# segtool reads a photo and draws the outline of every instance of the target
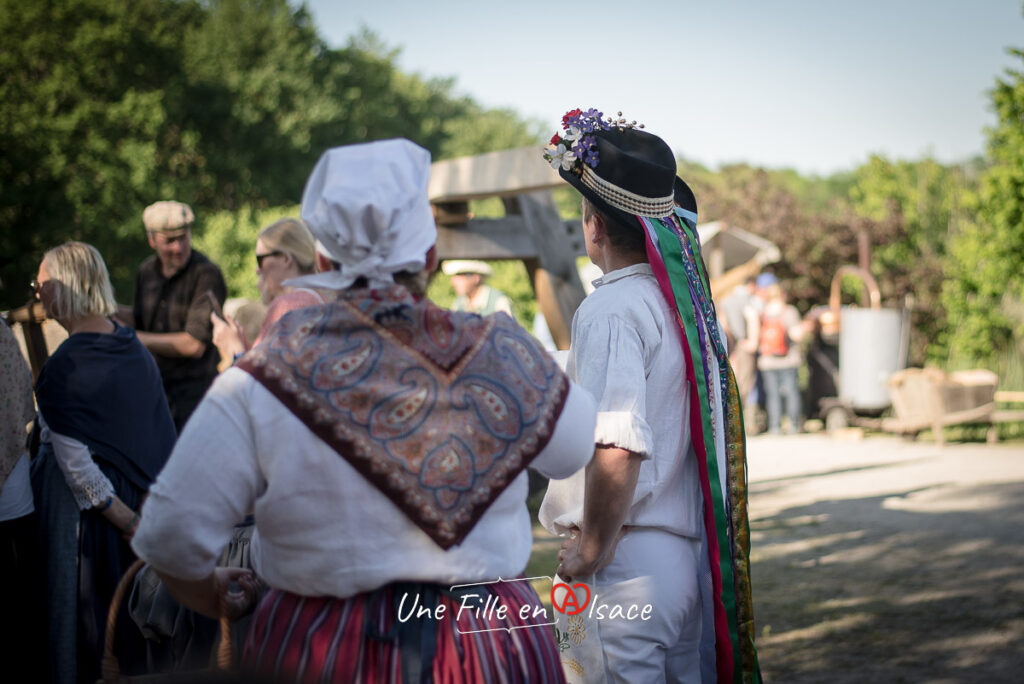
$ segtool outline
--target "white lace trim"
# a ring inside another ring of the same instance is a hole
[[[67,483],[80,510],[86,510],[101,505],[110,497],[114,495],[114,489],[108,478],[97,468],[95,473],[91,473],[73,483]]]

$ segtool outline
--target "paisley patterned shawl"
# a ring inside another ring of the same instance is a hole
[[[384,494],[444,550],[462,541],[489,506],[547,444],[568,393],[568,379],[528,333],[505,315],[481,316],[442,310],[425,299],[416,299],[401,286],[384,289],[347,291],[331,304],[288,312],[266,338],[237,364],[273,393],[286,407]]]
[[[664,296],[676,310],[688,361],[687,378],[691,393],[691,414],[680,418],[690,422],[704,497],[704,517],[712,583],[717,682],[758,683],[761,679],[755,645],[749,565],[745,438],[737,386],[720,333],[696,229],[697,214],[677,207],[674,216],[664,219],[638,218],[645,229],[648,256]]]

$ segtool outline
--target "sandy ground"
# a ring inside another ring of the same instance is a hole
[[[763,674],[768,682],[1024,682],[1024,444],[949,444],[943,448],[879,435],[856,441],[836,440],[823,435],[759,436],[748,441],[753,584],[759,650]]]

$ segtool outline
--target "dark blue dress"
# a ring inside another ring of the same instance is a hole
[[[36,394],[40,412],[51,430],[84,443],[122,501],[134,510],[140,510],[143,496],[170,455],[176,436],[159,373],[152,357],[129,328],[117,326],[112,334],[78,333],[68,338],[46,362],[36,383]],[[44,443],[32,464],[32,482],[40,525],[45,566],[50,682],[94,682],[99,678],[107,613],[118,580],[136,558],[119,531],[95,510],[79,511],[50,445]],[[146,672],[146,647],[142,635],[127,614],[126,602],[122,607],[115,642],[123,674]]]

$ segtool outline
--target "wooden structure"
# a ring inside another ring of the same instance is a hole
[[[33,376],[33,380],[37,379],[39,373],[49,354],[47,341],[43,326],[47,320],[45,311],[41,302],[31,301],[23,306],[10,311],[6,319],[12,329],[19,323],[24,345],[24,352],[29,362]],[[14,336],[18,337],[16,328]]]
[[[521,259],[529,274],[538,303],[559,349],[568,349],[571,319],[585,294],[575,266],[576,258],[585,254],[580,220],[563,221],[559,218],[550,190],[566,185],[557,172],[541,161],[538,147],[528,147],[433,163],[428,192],[438,225],[438,250],[440,259]],[[698,227],[714,297],[724,297],[734,287],[780,258],[780,250],[772,242],[723,222],[712,222]],[[505,203],[506,217],[498,219],[476,219],[469,214],[468,201],[499,196]]]
[[[759,273],[764,266],[779,261],[781,257],[780,249],[773,242],[737,227],[729,225],[724,221],[715,221],[704,224],[698,224],[698,232],[702,246],[702,251],[710,280],[713,298],[717,301],[729,295],[732,289]]]
[[[584,253],[580,221],[563,221],[559,216],[550,190],[565,183],[550,166],[542,162],[539,147],[528,147],[433,163],[428,192],[438,225],[438,254],[440,259],[522,260],[529,274],[536,298],[558,348],[567,350],[572,317],[585,295],[576,268],[576,256]],[[471,217],[468,206],[469,200],[501,197],[507,216],[497,219],[479,219]]]

